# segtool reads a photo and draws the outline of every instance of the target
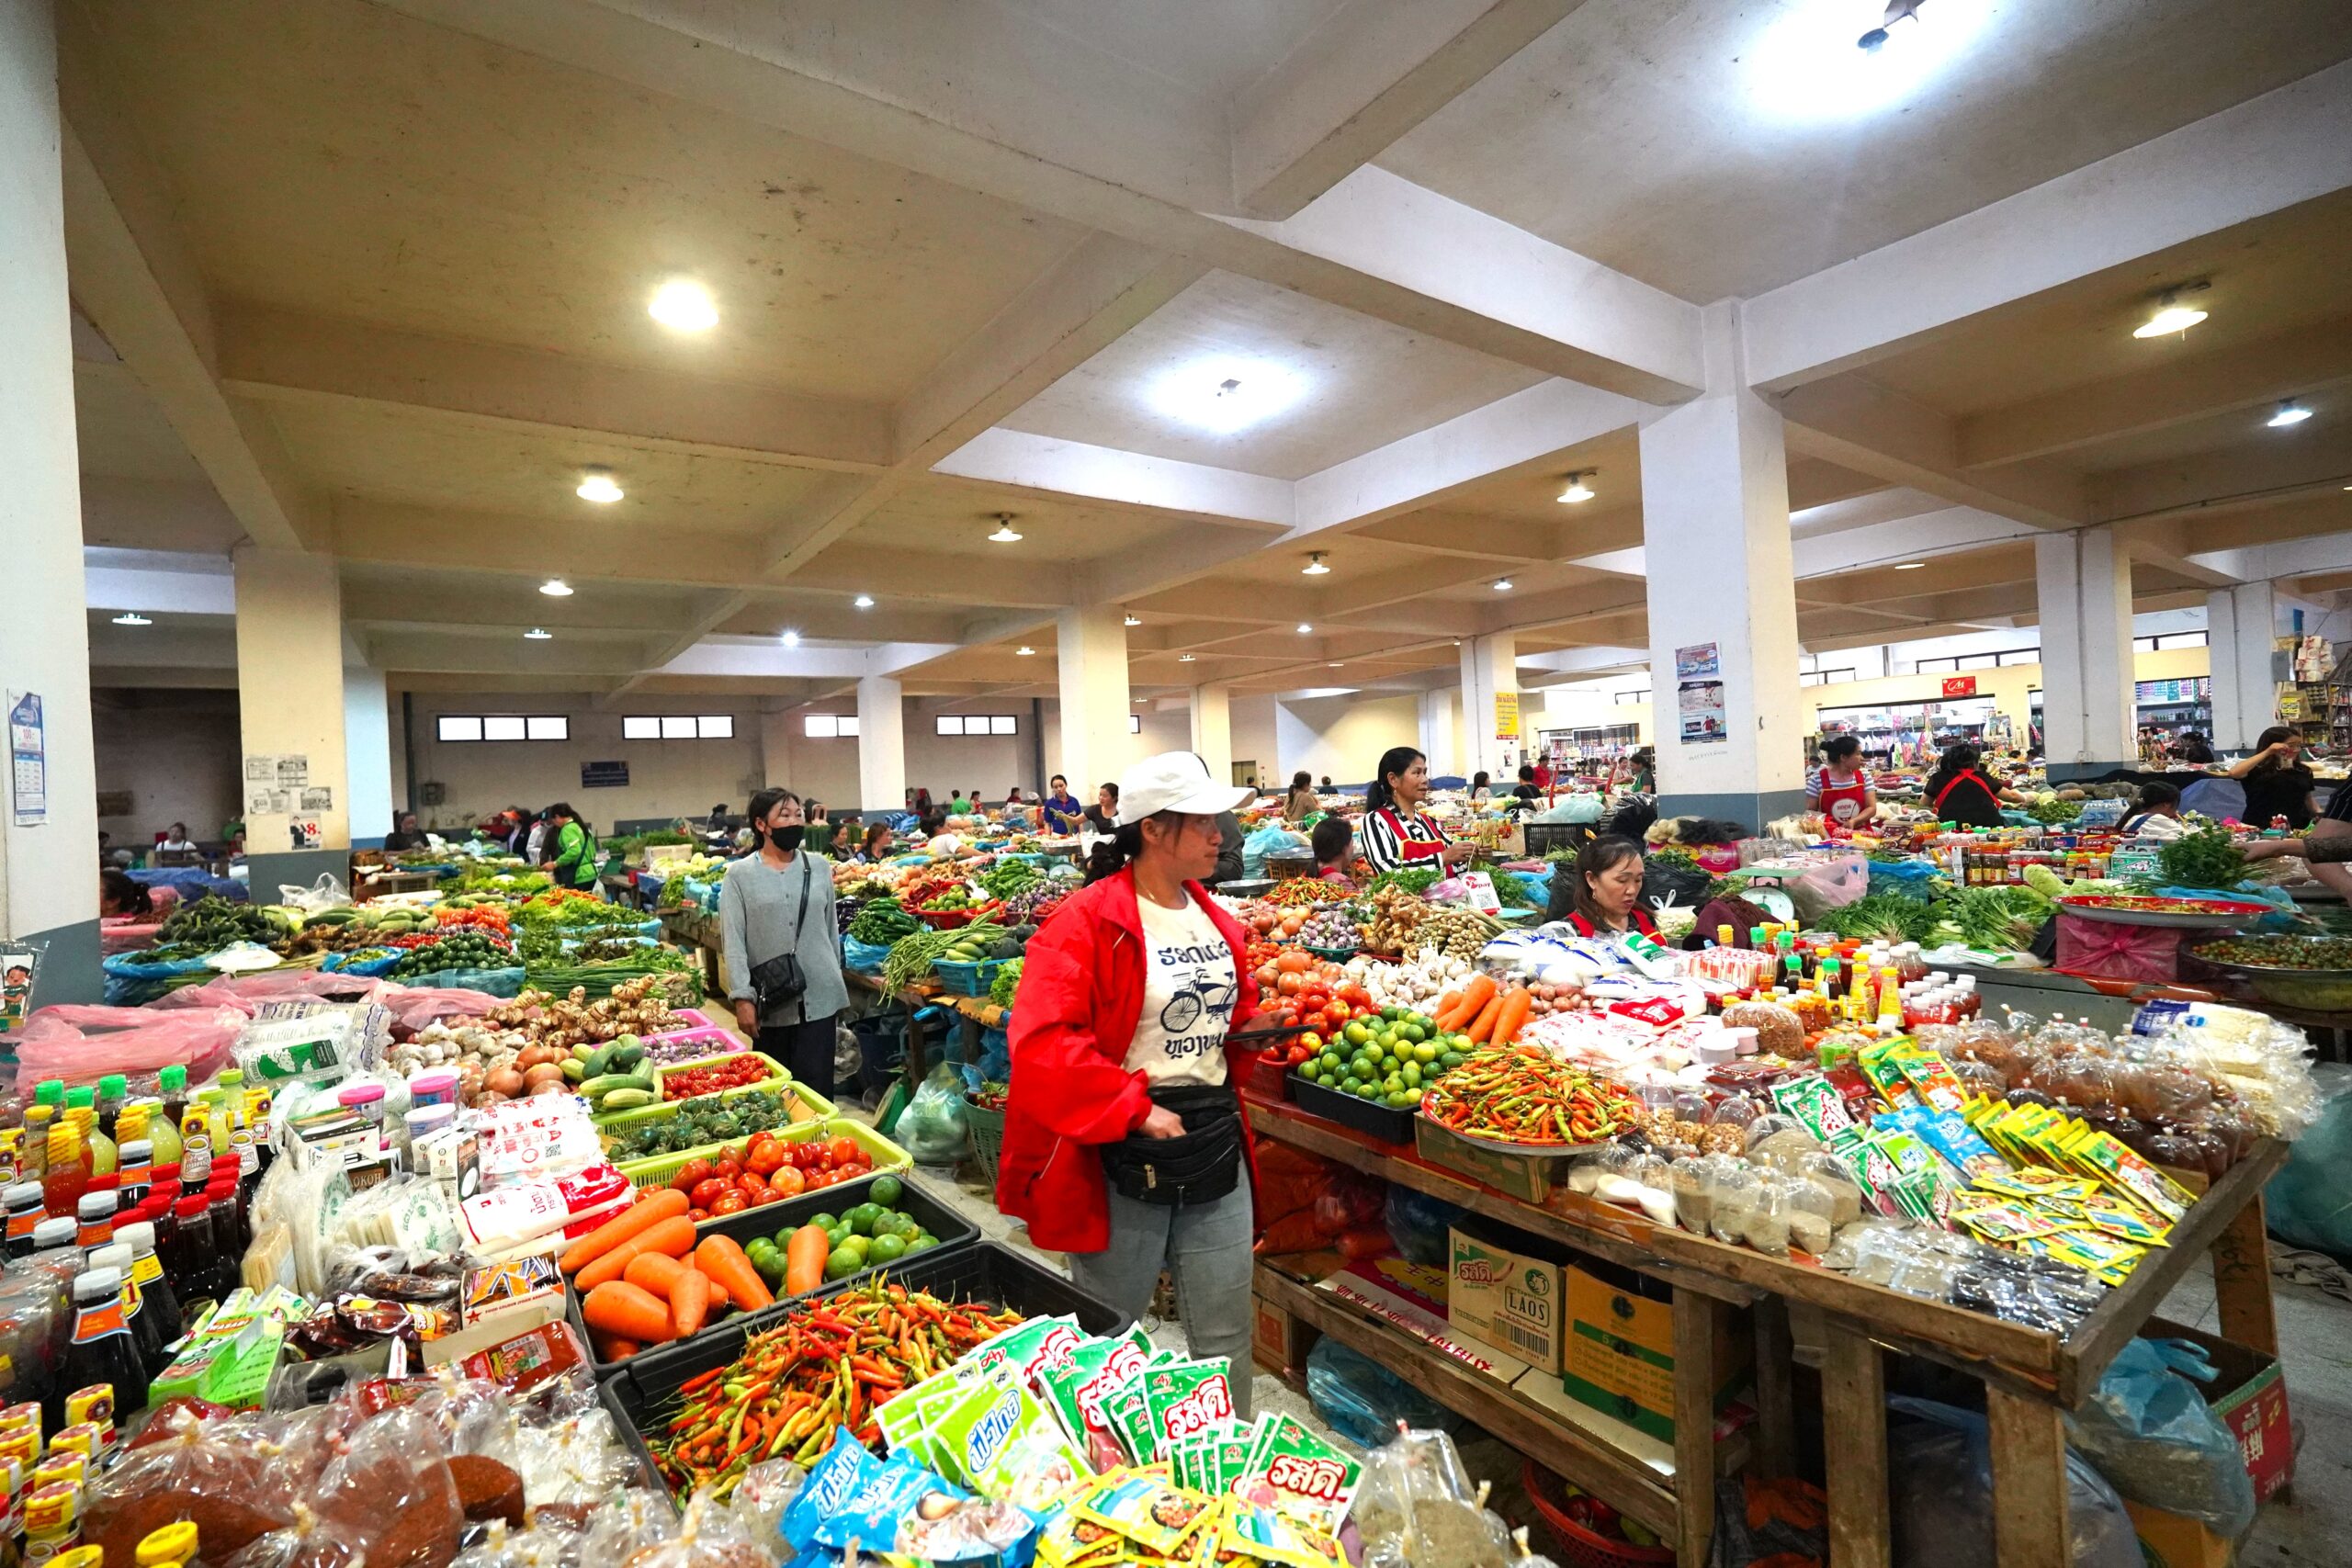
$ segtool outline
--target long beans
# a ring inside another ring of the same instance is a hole
[[[1632,1127],[1640,1103],[1622,1087],[1531,1047],[1510,1046],[1475,1051],[1434,1085],[1422,1099],[1422,1113],[1448,1129],[1469,1135],[1532,1145],[1563,1145],[1602,1141]]]

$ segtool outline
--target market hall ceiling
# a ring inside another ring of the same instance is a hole
[[[1457,637],[1510,629],[1525,652],[1646,646],[1638,424],[1702,388],[1707,311],[1730,315],[1748,377],[1786,415],[1801,634],[1815,649],[2033,619],[2032,533],[2122,523],[2146,608],[2273,568],[2334,593],[2352,549],[2352,12],[2335,0],[2152,0],[2136,7],[1927,6],[1947,50],[1895,83],[1798,45],[1841,0],[1721,7],[1608,0],[1203,0],[1185,7],[1069,0],[807,4],[419,0],[59,0],[85,539],[107,549],[219,558],[240,540],[338,556],[354,637],[397,682],[530,681],[594,691],[717,682],[797,701],[878,671],[926,686],[1052,692],[1054,614],[1087,603],[1125,606],[1138,692],[1223,680],[1244,691],[1450,682]],[[2198,281],[2209,319],[2177,337],[2132,337],[2162,289]],[[717,325],[678,333],[646,307],[675,277],[707,289]],[[2264,416],[2292,398],[2314,416],[2283,435]],[[624,492],[603,506],[575,493],[599,469]],[[535,586],[559,573],[579,590],[557,609]],[[1570,472],[1590,473],[1591,502],[1556,501]]]

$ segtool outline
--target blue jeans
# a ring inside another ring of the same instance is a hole
[[[1245,1162],[1235,1191],[1204,1205],[1186,1207],[1153,1205],[1108,1191],[1110,1244],[1102,1252],[1069,1254],[1073,1282],[1117,1310],[1139,1320],[1148,1313],[1162,1267],[1171,1271],[1190,1353],[1196,1359],[1228,1358],[1232,1365],[1228,1381],[1238,1418],[1250,1419],[1253,1210],[1249,1171]]]

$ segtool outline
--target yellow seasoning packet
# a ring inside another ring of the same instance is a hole
[[[1085,1495],[1074,1508],[1078,1514],[1119,1533],[1144,1550],[1168,1557],[1209,1522],[1214,1500],[1178,1488],[1170,1481],[1147,1468],[1128,1471]]]

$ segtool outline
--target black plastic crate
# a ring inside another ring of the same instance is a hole
[[[1309,1079],[1293,1068],[1287,1079],[1293,1101],[1310,1113],[1367,1134],[1386,1143],[1409,1145],[1415,1142],[1414,1122],[1418,1111],[1378,1105]]]
[[[1541,859],[1556,850],[1578,851],[1597,836],[1597,825],[1586,823],[1543,823],[1528,822],[1522,828],[1523,852],[1527,858]]]
[[[871,1188],[880,1174],[805,1193],[701,1224],[697,1241],[713,1234],[726,1235],[747,1247],[754,1237],[797,1229],[817,1213],[838,1214],[871,1200]],[[978,1229],[945,1201],[914,1179],[898,1174],[901,1188],[900,1201],[889,1206],[909,1213],[937,1238],[940,1246],[916,1257],[917,1263],[933,1253],[966,1247],[978,1239]],[[589,1342],[593,1366],[598,1378],[605,1377],[623,1363],[597,1359],[582,1314],[581,1295],[566,1281],[567,1312],[573,1327]],[[819,1290],[798,1298],[778,1295],[777,1303],[818,1296],[886,1269],[902,1278],[908,1259],[887,1265],[877,1265],[820,1286]]]
[[[971,1301],[1017,1309],[1030,1316],[1073,1315],[1089,1335],[1110,1336],[1125,1332],[1134,1320],[1091,1296],[1058,1272],[1000,1244],[982,1242],[950,1252],[934,1248],[892,1272],[892,1280],[951,1301]],[[622,1430],[623,1440],[651,1468],[652,1461],[642,1433],[648,1425],[657,1431],[671,1417],[678,1393],[689,1380],[735,1360],[752,1334],[772,1327],[790,1311],[863,1286],[860,1280],[846,1280],[758,1314],[738,1315],[685,1341],[648,1351],[613,1367],[598,1386],[600,1398]]]

